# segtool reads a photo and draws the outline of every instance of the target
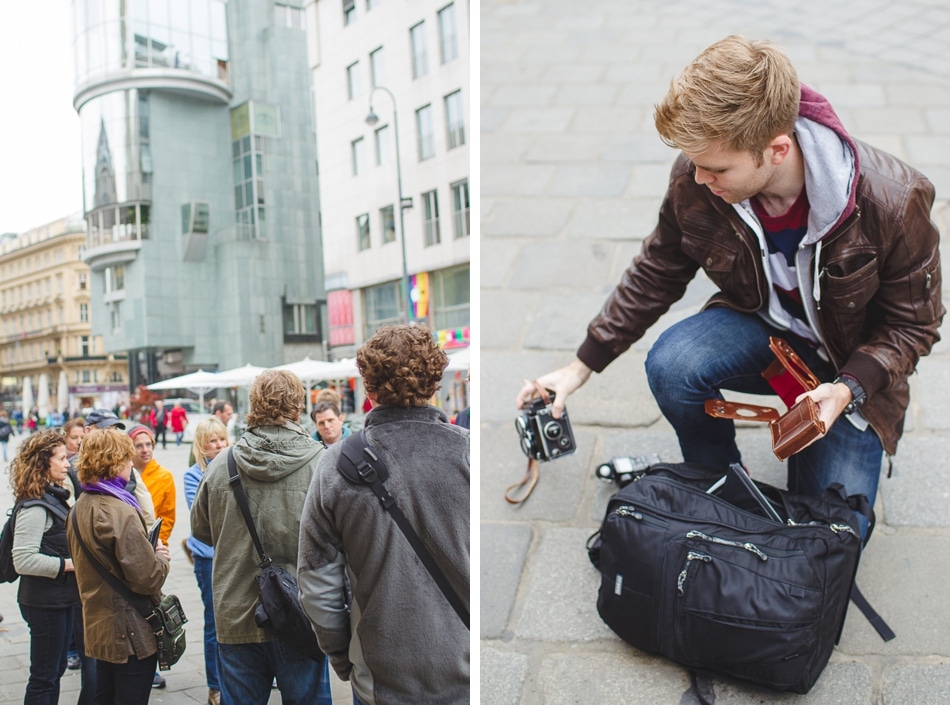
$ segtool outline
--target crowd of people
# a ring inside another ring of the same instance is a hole
[[[467,703],[470,677],[468,620],[462,621],[368,486],[349,484],[337,470],[340,446],[357,435],[384,460],[389,470],[388,487],[398,494],[405,517],[423,533],[436,562],[467,609],[469,597],[469,432],[430,403],[448,360],[429,330],[419,326],[387,326],[362,346],[356,358],[372,407],[359,434],[347,428],[339,394],[324,391],[312,409],[313,434],[300,424],[306,395],[302,382],[289,371],[267,370],[251,386],[245,433],[232,445],[226,424],[234,410],[225,402],[194,429],[193,463],[183,474],[191,531],[183,543],[204,606],[202,638],[189,643],[202,646],[209,705],[267,703],[275,686],[284,702],[332,705],[329,667],[352,685],[354,705],[414,702]],[[85,417],[23,438],[9,467],[16,504],[13,513],[13,563],[20,577],[18,604],[30,631],[30,672],[24,703],[58,703],[60,682],[74,648],[81,671],[80,703],[144,703],[165,681],[157,669],[157,645],[145,613],[160,602],[172,559],[168,546],[176,520],[175,475],[153,457],[160,431],[153,415],[133,423],[106,409],[95,409]],[[232,473],[241,480],[253,523],[272,561],[299,578],[301,604],[325,656],[319,662],[295,650],[279,633],[257,625],[259,559],[232,488]],[[412,648],[386,648],[409,637]],[[148,529],[161,521],[154,544]]]

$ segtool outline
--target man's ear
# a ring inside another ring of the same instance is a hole
[[[776,166],[780,164],[791,154],[793,145],[791,136],[783,133],[777,136],[770,142],[766,151],[770,156],[766,158],[770,163]]]

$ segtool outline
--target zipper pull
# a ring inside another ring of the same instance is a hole
[[[635,507],[631,505],[622,505],[613,512],[618,516],[628,516],[638,520],[642,520],[643,516],[640,512],[636,511]]]
[[[685,584],[690,566],[692,561],[698,560],[707,563],[713,561],[711,556],[694,551],[689,551],[686,557],[687,561],[682,571],[679,573],[677,581],[677,592],[680,597],[684,596],[685,592]]]
[[[850,525],[844,524],[830,524],[829,527],[835,534],[845,533],[849,533],[852,535],[857,537],[858,535]]]

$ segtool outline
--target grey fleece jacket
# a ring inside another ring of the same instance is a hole
[[[342,443],[336,443],[324,454],[309,491],[301,527],[298,579],[302,605],[315,626],[318,641],[341,678],[351,680],[357,696],[368,705],[460,704],[469,702],[469,633],[415,553],[403,534],[367,486],[350,484],[336,469]],[[468,606],[470,579],[470,466],[469,431],[450,424],[445,413],[434,407],[410,408],[377,407],[367,415],[365,428],[368,441],[389,468],[388,489],[457,592]],[[353,595],[350,614],[344,605],[344,574],[349,577]]]
[[[232,448],[253,519],[265,551],[275,563],[292,573],[296,572],[297,544],[304,501],[320,456],[325,451],[300,425],[288,422],[281,426],[251,427]],[[255,577],[259,574],[259,558],[230,486],[227,461],[228,449],[224,449],[210,464],[197,489],[190,516],[192,533],[195,538],[215,548],[212,571],[215,618],[218,642],[229,644],[271,642],[277,638],[272,632],[258,628],[253,617],[259,592]]]

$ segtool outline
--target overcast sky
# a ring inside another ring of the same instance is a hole
[[[72,104],[74,81],[72,21],[72,3],[68,0],[0,0],[0,233],[25,231],[82,210],[80,122]]]

